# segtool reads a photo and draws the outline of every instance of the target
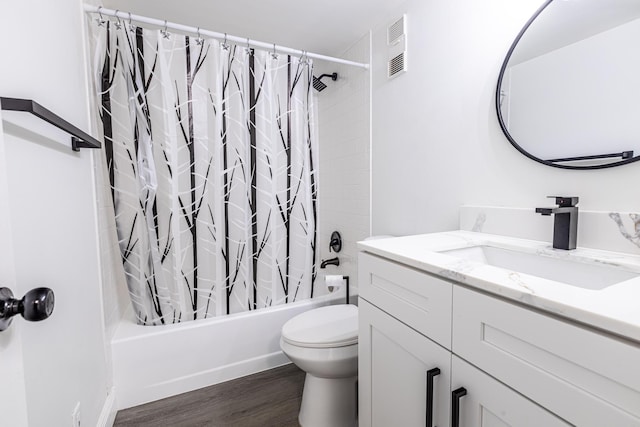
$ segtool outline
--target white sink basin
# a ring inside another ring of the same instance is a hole
[[[480,245],[464,248],[442,251],[440,253],[521,273],[568,284],[569,285],[592,290],[600,290],[621,282],[638,277],[639,273],[632,272],[613,265],[599,264],[589,264],[566,258],[557,258],[541,254],[524,252],[485,245]]]

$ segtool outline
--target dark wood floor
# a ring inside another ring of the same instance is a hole
[[[114,427],[176,427],[180,426],[263,427],[298,427],[297,417],[300,405],[305,374],[294,365],[290,364],[249,376],[132,408],[118,412]]]

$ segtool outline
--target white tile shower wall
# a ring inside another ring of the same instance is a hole
[[[319,158],[319,259],[326,259],[338,256],[340,260],[340,267],[331,266],[319,271],[317,291],[319,296],[328,292],[324,284],[324,276],[330,274],[349,275],[353,293],[357,292],[356,242],[370,236],[370,84],[369,71],[361,68],[317,61],[315,65],[315,75],[338,72],[338,80],[334,82],[327,78],[322,79],[328,86],[321,92],[317,92],[318,102]],[[370,63],[370,35],[366,34],[339,57],[365,63]],[[339,231],[343,239],[343,250],[339,253],[329,252],[330,234],[335,230]]]
[[[487,206],[463,206],[460,210],[460,229],[542,241],[548,241],[550,246],[553,238],[553,217],[536,214],[534,208],[514,208]],[[640,217],[637,213],[619,212],[610,212],[579,210],[577,246],[582,247],[640,255]],[[552,207],[553,203],[545,199],[541,199],[538,207]]]

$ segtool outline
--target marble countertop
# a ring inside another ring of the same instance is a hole
[[[470,287],[488,292],[559,316],[604,330],[640,343],[640,256],[583,248],[567,251],[553,249],[549,243],[467,231],[455,231],[358,242],[359,250],[389,259]],[[638,276],[598,290],[586,289],[564,283],[493,266],[480,262],[467,260],[440,252],[480,245],[489,246],[598,266],[608,266],[639,274]]]

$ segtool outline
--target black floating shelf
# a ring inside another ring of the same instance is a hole
[[[0,97],[0,105],[2,110],[11,111],[16,111],[30,113],[39,118],[64,131],[71,135],[71,145],[73,151],[80,151],[80,148],[101,148],[101,142],[49,110],[32,100],[15,98]]]

